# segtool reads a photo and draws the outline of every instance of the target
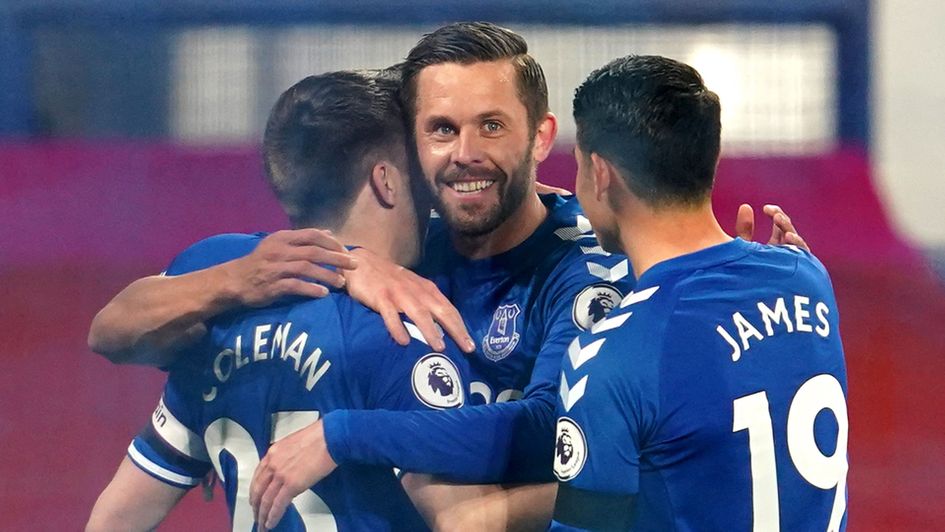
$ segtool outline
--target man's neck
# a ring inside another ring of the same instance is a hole
[[[342,226],[332,231],[335,237],[345,246],[357,246],[368,250],[379,257],[400,265],[409,267],[411,262],[403,246],[404,242],[404,234],[397,234],[398,225],[392,221],[382,221],[376,218],[358,213],[362,215],[351,215]],[[381,212],[382,216],[387,213]]]
[[[536,192],[532,190],[528,194],[518,209],[495,229],[487,234],[473,237],[459,234],[451,231],[450,235],[454,246],[458,253],[470,259],[481,259],[497,255],[512,249],[522,243],[535,232],[548,215],[548,210],[545,206]]]
[[[715,217],[709,201],[694,207],[669,207],[653,210],[638,204],[635,210],[638,214],[620,217],[617,222],[620,227],[621,243],[623,249],[629,257],[637,278],[658,263],[731,241],[733,239],[723,231]]]

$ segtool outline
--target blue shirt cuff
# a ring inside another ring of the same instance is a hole
[[[350,458],[350,441],[349,412],[346,410],[337,410],[326,414],[323,418],[323,426],[327,449],[334,462],[340,466],[347,462]]]

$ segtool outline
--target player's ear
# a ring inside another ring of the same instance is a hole
[[[397,185],[396,180],[400,177],[395,167],[387,161],[381,160],[373,165],[370,180],[372,189],[379,203],[387,208],[393,208],[397,200]]]
[[[556,116],[552,112],[547,112],[538,125],[536,129],[534,146],[532,155],[535,161],[540,162],[544,161],[548,156],[553,146],[558,130],[558,125]]]
[[[590,155],[595,196],[598,201],[602,200],[605,195],[610,192],[615,183],[614,179],[619,179],[616,170],[612,164],[597,153],[593,152]]]

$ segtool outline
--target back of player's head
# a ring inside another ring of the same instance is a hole
[[[595,152],[618,168],[631,192],[649,205],[697,204],[707,199],[711,191],[720,148],[720,104],[717,95],[706,88],[699,73],[688,65],[661,56],[627,56],[613,61],[592,73],[576,91],[573,103],[578,145],[586,156]]]
[[[512,31],[488,22],[461,22],[447,25],[425,35],[408,54],[403,66],[403,101],[408,120],[412,124],[416,109],[417,76],[422,69],[429,66],[446,63],[468,64],[506,60],[511,60],[517,74],[517,89],[519,98],[526,108],[531,126],[535,129],[548,111],[548,89],[542,68],[528,52],[528,46],[523,37]]]
[[[270,184],[294,227],[335,227],[344,222],[358,192],[366,182],[375,161],[383,157],[406,168],[402,114],[397,95],[400,83],[400,73],[397,68],[378,71],[341,71],[307,77],[291,87],[279,97],[268,119],[263,144],[264,163]]]

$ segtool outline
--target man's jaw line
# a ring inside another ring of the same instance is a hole
[[[519,244],[535,231],[549,212],[535,192],[529,193],[519,207],[502,219],[474,229],[470,227],[458,227],[454,221],[447,220],[453,244],[459,253],[471,259],[478,259],[496,255],[512,248]],[[476,217],[483,216],[482,212],[472,213],[466,210],[464,218],[471,216]],[[535,211],[531,214],[526,214],[530,211]]]

